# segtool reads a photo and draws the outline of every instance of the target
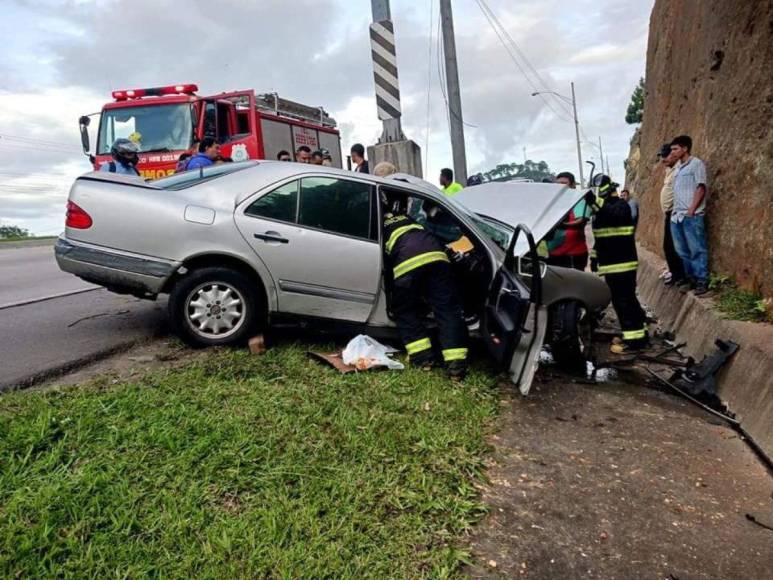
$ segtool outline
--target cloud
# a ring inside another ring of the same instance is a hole
[[[258,2],[195,0],[42,0],[38,2],[11,0],[0,23],[7,55],[0,63],[0,151],[4,160],[0,175],[0,217],[51,229],[61,222],[61,205],[74,175],[90,167],[80,151],[77,116],[99,110],[113,89],[196,82],[204,94],[247,87],[313,105],[323,105],[340,123],[344,155],[353,142],[373,143],[382,132],[375,105],[368,30],[371,15],[369,3],[343,0],[262,0]],[[648,22],[653,0],[542,0],[485,0],[517,45],[510,48],[524,71],[519,70],[475,2],[455,3],[454,12],[469,167],[471,171],[486,170],[500,163],[530,158],[546,160],[554,170],[577,168],[574,127],[565,104],[553,97],[531,97],[536,90],[551,90],[567,95],[574,80],[583,134],[594,143],[600,134],[616,175],[620,179],[632,129],[624,123],[625,108],[644,67]],[[451,162],[446,105],[439,81],[437,1],[391,0],[395,24],[405,133],[422,146],[430,179]],[[7,180],[35,174],[38,182]],[[583,143],[585,157],[595,154],[593,145]],[[26,139],[2,141],[2,133]]]

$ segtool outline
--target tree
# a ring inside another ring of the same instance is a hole
[[[631,124],[638,124],[642,122],[644,109],[644,78],[641,78],[638,85],[634,90],[631,97],[631,101],[628,106],[625,118],[626,123]]]
[[[27,238],[31,236],[30,232],[26,229],[13,225],[8,225],[0,224],[0,239],[4,239]]]
[[[545,161],[536,162],[528,159],[524,164],[514,163],[497,165],[494,169],[479,174],[483,182],[496,181],[507,181],[515,179],[528,179],[538,183],[546,179],[554,179],[554,175]]]

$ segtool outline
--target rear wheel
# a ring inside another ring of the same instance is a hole
[[[197,347],[240,344],[245,342],[256,330],[256,324],[259,319],[255,291],[248,277],[236,270],[220,267],[205,267],[191,272],[182,278],[172,289],[169,302],[169,313],[172,326],[176,334],[189,345]]]
[[[583,304],[577,301],[566,301],[553,305],[550,309],[550,343],[553,356],[556,362],[561,368],[574,373],[585,374],[586,370],[586,363],[591,354],[592,324],[591,317]]]

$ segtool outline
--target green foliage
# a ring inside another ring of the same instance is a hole
[[[495,181],[507,181],[517,179],[528,179],[536,182],[540,182],[544,179],[554,179],[554,175],[545,161],[536,162],[528,160],[521,164],[517,163],[503,164],[499,164],[493,169],[483,173],[479,174],[484,182]]]
[[[628,106],[625,118],[626,123],[631,124],[638,124],[642,122],[644,109],[644,100],[645,94],[644,90],[645,86],[644,78],[641,78],[638,85],[634,90],[631,97],[631,101]]]
[[[773,318],[769,314],[764,300],[760,294],[739,288],[734,280],[730,277],[725,275],[711,274],[709,281],[709,288],[716,293],[717,309],[729,319],[754,322],[773,322]]]
[[[482,472],[488,426],[497,409],[496,377],[476,369],[463,384],[451,383],[443,373],[415,370],[344,375],[309,360],[304,345],[272,348],[261,358],[230,349],[206,353],[182,369],[163,371],[116,384],[107,378],[76,388],[4,394],[0,400],[0,577],[145,578],[387,578],[453,576],[469,557],[455,542],[485,512],[473,484]]]
[[[18,226],[5,224],[0,224],[0,239],[6,239],[10,240],[25,239],[31,237],[30,232],[26,229],[22,228]]]

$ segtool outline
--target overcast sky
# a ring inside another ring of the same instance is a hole
[[[114,90],[195,82],[203,94],[238,89],[272,92],[307,104],[324,106],[338,120],[345,152],[353,142],[374,143],[382,129],[376,115],[368,32],[371,13],[369,0],[69,0],[3,0],[0,32],[5,44],[0,67],[0,222],[18,224],[38,234],[55,234],[62,230],[64,203],[73,177],[91,169],[81,151],[76,119],[81,115],[98,111]],[[503,162],[523,162],[524,148],[529,159],[547,161],[552,170],[577,170],[574,130],[567,110],[559,100],[531,97],[535,85],[569,95],[571,81],[575,81],[580,121],[586,138],[595,143],[600,135],[615,178],[623,180],[623,165],[633,128],[624,123],[625,110],[638,79],[644,75],[648,22],[654,0],[486,0],[529,64],[516,57],[532,79],[530,84],[510,57],[474,0],[454,0],[456,36],[470,173],[487,170]],[[437,42],[438,0],[392,0],[403,107],[403,131],[422,147],[431,181],[451,160],[446,112],[438,77]],[[598,159],[596,146],[583,142],[583,156]]]

